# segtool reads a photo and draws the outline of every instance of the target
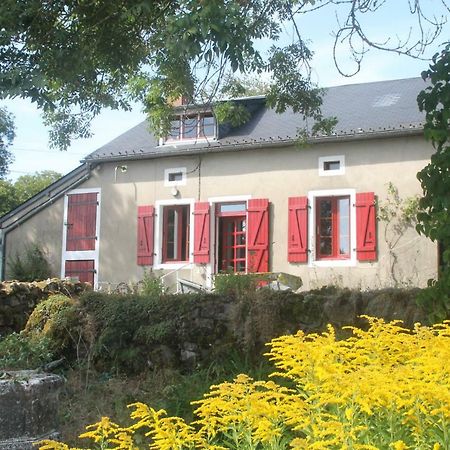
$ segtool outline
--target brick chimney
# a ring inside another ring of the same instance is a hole
[[[171,100],[170,101],[171,106],[174,107],[184,106],[188,104],[189,103],[189,99],[188,96],[184,95],[183,95]]]

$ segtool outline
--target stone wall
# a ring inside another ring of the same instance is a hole
[[[3,372],[0,381],[0,450],[30,450],[38,448],[34,444],[43,439],[51,439],[58,438],[57,427],[58,395],[63,382],[62,377],[53,374],[37,373],[33,371],[20,371],[18,372]]]
[[[18,332],[23,329],[30,314],[38,303],[53,294],[61,293],[70,296],[78,296],[85,291],[92,288],[88,283],[74,282],[57,279],[49,279],[44,281],[26,282],[10,281],[0,283],[0,336],[6,334],[13,332]]]
[[[424,311],[417,306],[416,299],[419,289],[387,289],[375,291],[362,291],[330,287],[300,293],[276,291],[265,289],[240,295],[202,294],[166,295],[159,299],[129,295],[108,295],[94,291],[82,297],[78,317],[84,317],[83,323],[77,325],[71,335],[76,336],[76,332],[83,332],[82,336],[73,341],[90,342],[91,362],[101,371],[113,371],[117,369],[127,372],[138,372],[150,368],[169,367],[193,369],[199,365],[206,365],[228,357],[231,351],[259,357],[265,350],[265,344],[280,335],[295,333],[299,330],[307,332],[320,332],[329,323],[339,329],[343,326],[367,326],[367,321],[359,316],[366,315],[392,320],[403,320],[407,327],[412,327],[415,322],[426,323],[427,317]],[[79,349],[73,348],[71,353],[79,355]]]

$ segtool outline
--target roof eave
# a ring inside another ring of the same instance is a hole
[[[72,171],[67,174],[38,193],[1,217],[0,218],[0,229],[8,229],[17,224],[22,222],[24,218],[34,214],[44,205],[53,202],[72,188],[90,176],[90,162],[88,161],[82,164]]]
[[[190,155],[199,155],[208,153],[231,152],[253,149],[267,148],[272,147],[282,147],[295,145],[299,142],[299,138],[288,138],[284,139],[239,142],[222,144],[218,142],[214,145],[208,145],[193,147],[185,147],[167,152],[145,152],[110,156],[94,158],[87,158],[82,161],[88,163],[119,162],[130,160],[155,159],[167,157],[174,157]],[[414,128],[405,128],[394,130],[379,130],[367,132],[360,132],[349,134],[318,136],[308,138],[306,144],[314,144],[334,142],[344,142],[379,139],[395,137],[401,137],[414,136],[423,134],[423,127],[416,127]]]

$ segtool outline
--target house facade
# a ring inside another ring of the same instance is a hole
[[[306,145],[299,145],[298,132],[308,124],[300,116],[288,111],[280,115],[265,107],[264,97],[236,99],[250,111],[250,120],[238,128],[217,124],[211,111],[206,108],[180,107],[175,110],[172,131],[166,139],[156,139],[142,123],[87,156],[80,167],[35,197],[0,219],[2,235],[2,275],[8,279],[8,261],[28,243],[36,243],[45,251],[56,275],[77,277],[100,288],[141,280],[146,270],[158,271],[169,286],[181,278],[211,288],[216,272],[282,272],[302,277],[305,289],[331,284],[367,288],[401,285],[422,286],[437,273],[437,249],[435,244],[416,233],[413,225],[394,226],[401,213],[389,220],[379,220],[378,207],[389,201],[388,186],[395,186],[401,199],[410,199],[422,192],[415,174],[428,163],[433,149],[423,138],[423,116],[417,111],[416,96],[426,84],[419,78],[329,88],[324,94],[323,116],[334,116],[339,120],[332,135],[311,136]]]

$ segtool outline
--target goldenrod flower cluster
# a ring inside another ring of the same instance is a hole
[[[368,331],[350,327],[352,336],[345,340],[338,340],[332,327],[322,334],[305,334],[301,331],[294,335],[280,337],[271,341],[268,355],[278,369],[268,381],[255,381],[246,375],[240,375],[233,381],[213,386],[203,399],[192,403],[196,406],[196,420],[190,424],[177,417],[168,417],[163,410],[157,411],[141,403],[131,405],[134,409],[131,416],[135,423],[130,427],[121,427],[104,418],[80,436],[92,440],[94,445],[91,449],[124,449],[137,450],[145,448],[159,450],[204,449],[278,450],[283,449],[340,450],[402,450],[411,449],[450,450],[450,322],[431,327],[417,326],[411,331],[402,327],[399,321],[387,323],[380,319],[367,317],[369,324]],[[41,450],[78,450],[53,441],[41,442]],[[139,430],[148,437],[147,447],[137,447],[132,436]]]

